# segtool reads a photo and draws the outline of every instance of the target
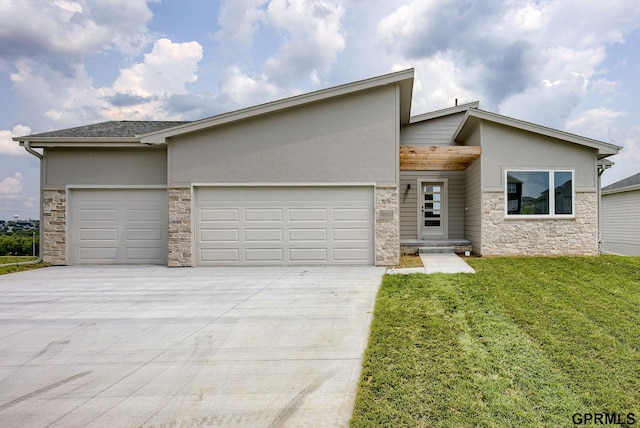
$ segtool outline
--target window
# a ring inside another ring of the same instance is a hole
[[[573,180],[573,171],[522,171],[508,170],[506,174],[506,208],[508,216],[519,216],[523,215],[540,216],[572,216],[574,203]],[[550,189],[553,189],[553,193],[550,197]]]

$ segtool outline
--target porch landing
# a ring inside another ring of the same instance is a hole
[[[412,239],[410,240],[401,240],[400,244],[401,248],[401,254],[406,255],[406,254],[439,253],[455,253],[462,254],[467,251],[471,252],[472,248],[471,241],[463,239],[440,239],[426,240]]]

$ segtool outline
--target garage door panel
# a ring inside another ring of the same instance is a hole
[[[313,221],[326,222],[328,217],[328,213],[326,208],[304,208],[300,209],[294,208],[288,209],[289,215],[289,221]]]
[[[281,248],[246,248],[244,253],[245,255],[245,261],[251,263],[283,263],[284,261],[283,255],[285,251]]]
[[[289,250],[289,258],[291,262],[301,262],[326,263],[328,260],[327,256],[328,250],[325,248],[294,248]]]
[[[126,220],[130,222],[157,223],[162,221],[167,215],[165,210],[152,208],[148,209],[126,209]]]
[[[359,248],[333,248],[333,256],[334,260],[341,261],[357,261],[365,259],[369,256],[369,252],[367,249]]]
[[[127,248],[127,259],[134,261],[140,262],[140,263],[152,261],[162,257],[163,255],[161,249],[157,248],[139,247],[141,248]]]
[[[201,249],[199,252],[201,261],[206,263],[207,262],[229,262],[236,263],[240,261],[239,254],[240,254],[240,250],[236,248],[219,248],[217,249]]]
[[[95,202],[100,203],[113,203],[118,201],[118,194],[116,191],[108,190],[87,190],[85,191],[77,192],[76,195],[78,201],[84,204],[89,203]]]
[[[200,230],[201,241],[206,242],[230,242],[237,243],[239,239],[239,229],[206,229],[204,230]]]
[[[150,242],[154,243],[158,241],[162,241],[162,230],[155,228],[143,228],[135,229],[129,228],[125,230],[125,236],[128,241],[137,241]]]
[[[244,210],[245,216],[245,222],[282,222],[284,217],[283,214],[283,209],[279,208],[266,209],[258,208],[247,208]]]
[[[251,228],[245,230],[245,242],[272,242],[283,243],[283,231],[281,228],[269,229],[255,229]]]
[[[96,248],[90,247],[85,247],[80,250],[82,259],[88,261],[95,263],[104,262],[118,258],[117,257],[117,247],[100,247]]]
[[[333,237],[334,241],[360,242],[365,242],[369,240],[370,231],[365,228],[357,228],[353,229],[333,229]]]
[[[206,222],[237,222],[239,219],[239,209],[204,209],[200,211],[200,217],[201,221]]]
[[[159,189],[73,189],[70,195],[71,206],[70,219],[70,241],[71,263],[76,264],[111,264],[150,263],[165,264],[167,259],[168,209],[166,190]]]
[[[327,230],[324,228],[307,228],[303,229],[295,228],[291,228],[289,231],[289,242],[323,242],[327,240]]]
[[[80,212],[80,221],[117,221],[118,215],[118,211],[115,209],[106,209],[90,208],[92,209],[83,208]]]
[[[82,240],[87,241],[116,241],[117,237],[117,229],[80,229],[80,235]]]
[[[223,264],[267,265],[277,264],[373,264],[373,187],[260,187],[200,187],[195,190],[196,231],[197,264],[208,265]],[[222,218],[219,213],[237,210],[237,221],[227,223],[209,220]],[[237,235],[225,229],[233,229],[239,231]]]
[[[334,221],[362,221],[367,215],[369,211],[365,208],[338,208],[333,210],[333,217]]]

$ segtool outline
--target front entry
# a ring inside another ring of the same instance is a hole
[[[420,239],[447,239],[447,181],[442,181],[420,180],[418,211]]]

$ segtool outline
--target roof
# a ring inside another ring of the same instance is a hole
[[[376,77],[326,89],[308,93],[215,116],[168,129],[152,132],[142,136],[141,142],[147,144],[166,144],[168,138],[191,133],[218,126],[252,118],[296,107],[302,105],[389,85],[399,85],[400,91],[400,124],[409,124],[414,75],[413,68]]]
[[[94,124],[19,137],[14,137],[13,140],[22,142],[29,141],[35,148],[44,143],[52,143],[55,145],[78,145],[78,143],[90,143],[94,145],[101,143],[113,144],[118,143],[122,144],[133,143],[139,144],[141,135],[189,123],[182,121],[108,121]]]
[[[602,194],[615,193],[634,190],[640,190],[640,173],[631,176],[614,183],[607,186],[602,189]]]
[[[470,108],[479,108],[479,101],[475,101],[468,103],[459,105],[439,110],[418,115],[414,116],[409,119],[411,124],[442,117],[454,114],[466,112]]]
[[[453,141],[459,141],[463,139],[483,120],[508,126],[518,129],[549,137],[576,144],[592,148],[597,149],[599,157],[604,157],[617,154],[622,148],[622,147],[570,133],[550,128],[478,109],[468,109],[465,116],[453,137]]]
[[[108,121],[95,124],[30,135],[28,139],[32,141],[36,139],[55,138],[71,138],[75,137],[90,138],[119,137],[127,138],[134,137],[163,129],[180,125],[189,122],[179,121]],[[21,139],[28,137],[17,137]]]

